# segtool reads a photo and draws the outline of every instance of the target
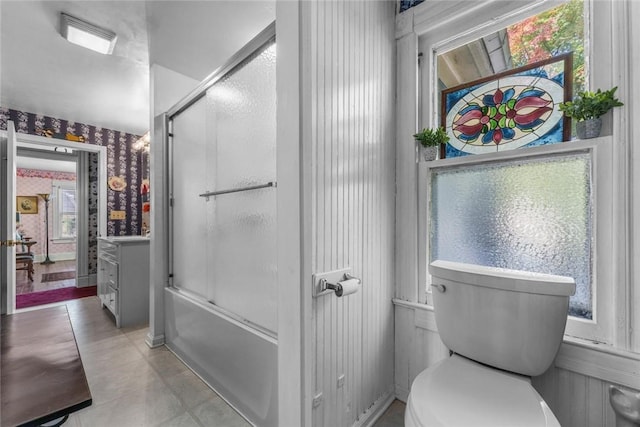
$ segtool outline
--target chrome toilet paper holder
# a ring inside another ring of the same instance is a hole
[[[362,280],[350,274],[351,270],[350,268],[344,269],[323,273],[313,275],[313,296],[318,297],[329,293],[334,292],[337,297],[343,297],[343,286],[342,282],[349,280],[357,280],[360,285]]]
[[[320,291],[330,290],[334,291],[337,297],[342,297],[343,293],[343,288],[342,281],[336,282],[338,283],[333,284],[329,282],[325,279],[320,279]],[[344,281],[353,279],[357,280],[359,285],[362,282],[357,278],[348,274],[344,274]]]

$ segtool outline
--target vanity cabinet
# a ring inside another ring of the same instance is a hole
[[[149,239],[141,236],[119,236],[119,237],[98,238],[98,293],[102,306],[107,308],[113,313],[117,328],[143,324],[149,321]]]

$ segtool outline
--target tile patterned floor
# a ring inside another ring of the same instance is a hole
[[[404,427],[404,415],[406,404],[396,399],[390,406],[382,416],[376,422],[373,427]]]
[[[97,296],[66,302],[94,402],[91,406],[71,415],[64,427],[131,427],[135,426],[208,427],[213,426],[244,427],[250,425],[164,346],[156,349],[151,349],[144,343],[147,327],[117,329],[109,312],[101,308]]]
[[[92,406],[72,414],[63,426],[68,427],[229,427],[243,427],[251,425],[203,382],[165,347],[150,349],[144,341],[147,331],[147,327],[117,329],[110,313],[101,307],[96,296],[66,302],[93,399]],[[404,427],[404,403],[396,400],[373,427]]]

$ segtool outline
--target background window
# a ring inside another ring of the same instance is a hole
[[[69,181],[67,182],[59,182],[53,185],[53,191],[55,195],[53,206],[53,239],[75,239],[76,235],[76,193],[75,182]]]

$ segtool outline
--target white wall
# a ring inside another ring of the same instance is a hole
[[[151,209],[150,278],[150,308],[149,333],[146,339],[148,344],[153,347],[164,344],[164,289],[168,284],[168,257],[166,251],[168,232],[167,200],[168,194],[166,160],[165,139],[162,114],[193,90],[200,82],[154,63],[151,67],[151,128],[150,181],[151,185],[150,198]]]
[[[332,294],[312,299],[311,388],[315,402],[312,412],[312,425],[338,427],[364,423],[394,397],[393,382],[393,308],[391,303],[394,279],[394,184],[395,178],[394,99],[395,91],[394,2],[337,1],[333,2],[302,2],[304,69],[309,71],[303,81],[304,106],[303,135],[311,157],[310,173],[311,187],[310,209],[311,215],[310,273],[319,273],[350,267],[353,275],[363,280],[359,293],[339,298]],[[302,286],[311,286],[309,275]]]

